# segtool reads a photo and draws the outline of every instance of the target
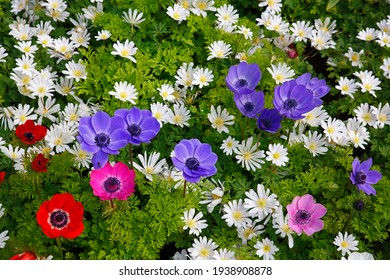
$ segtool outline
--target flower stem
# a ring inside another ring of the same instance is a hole
[[[183,197],[187,196],[186,195],[186,190],[187,182],[188,181],[184,180],[184,184]]]
[[[109,202],[109,204],[112,209],[116,208],[115,204],[114,203],[113,199],[110,199]]]
[[[344,225],[341,231],[342,233],[346,231],[345,230],[348,224],[352,217],[352,212],[350,212]]]
[[[61,237],[57,237],[59,238],[56,238],[56,242],[59,249],[60,257],[61,260],[65,259],[64,258],[63,252],[62,250],[62,246]]]
[[[130,143],[129,146],[129,150],[130,164],[130,168],[133,170],[134,169],[133,162],[132,146]]]

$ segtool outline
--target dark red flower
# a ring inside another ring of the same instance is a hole
[[[2,171],[0,173],[0,182],[1,184],[4,180],[5,176],[6,173]]]
[[[56,194],[49,200],[42,203],[36,215],[37,221],[45,235],[46,235],[50,238],[57,238],[61,236],[68,238],[76,238],[84,231],[83,218],[84,208],[82,203],[75,201],[72,195],[68,193],[64,193],[62,194]]]
[[[30,251],[25,251],[27,252],[24,252],[20,254],[18,254],[10,258],[10,260],[36,260],[38,259],[35,253],[34,253]]]
[[[42,153],[41,153],[37,155],[31,163],[31,165],[32,169],[38,172],[47,172],[47,169],[46,164],[48,163],[49,159],[44,157]]]
[[[28,145],[32,145],[43,139],[46,135],[47,131],[47,127],[40,125],[36,125],[34,121],[30,120],[27,120],[24,124],[20,125],[16,128],[16,136],[24,143]]]
[[[295,44],[291,43],[293,44],[290,44],[288,47],[287,54],[290,59],[296,59],[294,58],[298,57],[298,52],[296,48]]]

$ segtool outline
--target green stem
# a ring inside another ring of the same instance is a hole
[[[130,164],[130,168],[133,170],[134,169],[133,162],[132,146],[130,143],[129,146],[129,150]]]
[[[346,231],[345,230],[348,224],[352,217],[352,212],[350,212],[344,225],[341,231],[342,233]]]
[[[183,197],[187,196],[186,195],[186,190],[187,182],[188,181],[184,180],[184,184]]]
[[[117,207],[115,205],[113,199],[110,199],[109,201],[110,207],[113,209]]]
[[[59,249],[60,257],[61,260],[65,259],[64,258],[62,247],[61,237],[57,237],[59,238],[56,238],[56,242]]]

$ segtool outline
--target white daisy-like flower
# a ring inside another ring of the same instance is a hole
[[[251,171],[256,171],[256,169],[259,169],[264,162],[262,159],[266,156],[262,150],[257,151],[257,149],[259,145],[257,144],[253,145],[253,137],[251,137],[249,138],[238,145],[235,158],[238,160],[236,161],[248,170],[248,171],[253,170]]]
[[[352,234],[347,235],[349,234],[346,231],[344,234],[344,235],[340,232],[339,231],[338,236],[335,237],[333,244],[335,244],[339,248],[336,250],[341,251],[343,257],[346,253],[351,254],[351,251],[357,251],[358,249],[358,243],[359,243]]]
[[[294,43],[294,37],[286,33],[273,38],[273,42],[275,46],[284,51],[287,52],[291,49],[290,46],[290,45]]]
[[[389,35],[390,31],[390,26],[388,20],[384,19],[380,20],[380,21],[376,23],[380,31],[385,32],[383,33],[388,33]]]
[[[156,103],[152,103],[151,106],[151,110],[153,117],[155,117],[160,124],[160,127],[162,127],[164,123],[168,122],[168,119],[171,111],[169,107],[165,104],[158,102]]]
[[[24,54],[30,57],[34,57],[35,52],[39,49],[38,48],[36,45],[32,45],[32,42],[30,41],[19,41],[15,48],[19,50]]]
[[[386,125],[389,125],[390,123],[390,107],[388,103],[387,103],[383,106],[382,107],[382,103],[379,103],[378,107],[371,107],[373,108],[372,111],[376,116],[377,122],[376,126],[379,128],[383,128],[385,124]]]
[[[13,130],[14,126],[15,126],[13,120],[13,112],[15,108],[10,106],[8,107],[0,107],[0,122],[1,120],[0,126],[5,129]]]
[[[188,253],[186,249],[182,249],[180,252],[176,252],[172,258],[172,260],[188,260]]]
[[[298,21],[291,24],[293,25],[290,28],[292,35],[295,39],[296,42],[301,41],[306,42],[310,37],[313,30],[313,26],[309,23],[311,22],[302,21]]]
[[[60,153],[65,151],[65,150],[69,151],[70,149],[69,144],[70,144],[74,141],[75,137],[71,134],[65,126],[66,125],[60,124],[62,125],[53,124],[49,129],[46,134],[45,139],[50,147],[57,153]]]
[[[346,126],[345,125],[341,120],[334,118],[329,117],[327,121],[322,121],[321,123],[321,127],[323,128],[325,136],[328,137],[328,141],[331,142],[338,142],[339,138],[342,138],[346,130]]]
[[[267,29],[270,30],[274,31],[280,34],[281,35],[287,34],[289,30],[289,23],[283,20],[283,19],[280,14],[274,14],[276,15],[271,16],[267,25],[266,26]]]
[[[231,201],[224,205],[223,210],[224,214],[221,218],[225,220],[228,226],[230,227],[234,225],[236,228],[240,228],[244,227],[249,223],[251,222],[250,215],[246,208],[243,206],[243,202],[242,199],[237,200],[239,201],[235,200]]]
[[[355,110],[354,108],[354,112],[356,115],[357,119],[365,125],[376,126],[377,119],[376,116],[373,111],[373,107],[372,107],[367,103],[361,103]]]
[[[6,60],[4,58],[8,56],[8,53],[7,53],[5,48],[0,44],[0,62],[6,62]]]
[[[239,141],[238,141],[234,138],[230,136],[227,139],[223,140],[223,142],[220,148],[221,148],[226,155],[232,155],[232,154],[237,152],[237,149],[239,145]]]
[[[147,154],[145,150],[144,155],[138,153],[138,157],[141,163],[141,165],[140,166],[137,162],[133,162],[134,167],[139,171],[143,173],[148,180],[153,181],[153,174],[161,174],[168,166],[165,158],[159,161],[160,155],[160,153],[156,152],[152,152],[149,156],[149,158]]]
[[[355,52],[350,46],[348,49],[348,52],[343,55],[348,58],[352,63],[352,67],[353,66],[361,68],[363,67],[363,65],[361,61],[361,57],[364,53],[364,50],[360,50],[359,52]]]
[[[60,77],[60,81],[56,83],[55,83],[54,87],[56,92],[64,96],[69,95],[73,95],[74,93],[73,89],[74,91],[73,83],[74,79],[72,78],[68,78]]]
[[[265,231],[264,229],[264,225],[258,224],[256,224],[256,222],[251,220],[251,221],[244,226],[245,227],[237,228],[238,236],[240,238],[241,238],[243,246],[244,245],[246,245],[248,240],[250,240],[257,236],[258,236]]]
[[[279,249],[275,246],[273,241],[272,241],[267,238],[265,238],[261,240],[263,241],[258,241],[254,246],[254,248],[258,249],[256,252],[256,253],[259,257],[263,257],[263,260],[273,260],[275,252],[279,251]]]
[[[142,18],[143,14],[141,11],[139,14],[137,9],[134,10],[130,9],[126,12],[123,12],[123,17],[124,22],[131,24],[134,27],[139,27],[139,24],[143,22],[145,19]]]
[[[282,0],[260,0],[259,7],[266,7],[266,11],[271,11],[276,13],[280,13],[281,12],[282,4]]]
[[[287,148],[286,148],[282,145],[278,143],[276,144],[269,144],[268,149],[268,151],[266,151],[266,156],[267,154],[266,160],[270,161],[277,166],[285,166],[286,164],[289,160],[287,156],[288,153]]]
[[[390,79],[390,57],[388,57],[383,59],[383,63],[380,67],[383,71],[383,75],[388,79]]]
[[[248,28],[242,25],[241,26],[237,26],[238,31],[237,29],[236,33],[241,34],[243,34],[246,40],[247,39],[252,40],[253,34],[253,32]]]
[[[215,251],[218,247],[218,245],[216,245],[212,239],[207,240],[207,237],[200,237],[199,239],[195,239],[193,245],[192,243],[192,247],[188,249],[188,251],[192,259],[197,260],[208,260],[212,259]]]
[[[19,71],[30,76],[33,76],[33,74],[37,73],[37,72],[36,68],[35,70],[36,64],[33,59],[33,58],[24,54],[23,56],[22,54],[22,58],[17,58],[15,59],[16,63],[16,66],[18,66],[13,69],[15,71]]]
[[[114,85],[114,90],[116,91],[109,91],[109,94],[122,101],[127,101],[135,105],[136,103],[135,101],[137,97],[138,93],[134,86],[126,81],[122,82],[116,82]]]
[[[172,94],[176,91],[175,90],[170,84],[162,84],[161,87],[157,88],[157,92],[158,91],[160,95],[163,99],[165,101],[173,102],[175,99],[174,95]]]
[[[270,189],[265,190],[264,185],[258,183],[257,188],[257,192],[252,189],[246,192],[245,193],[246,197],[244,201],[244,208],[248,210],[251,217],[253,218],[257,218],[260,220],[262,220],[276,209],[277,209],[279,205],[279,201],[277,199],[277,195],[273,194],[270,194]]]
[[[235,260],[234,253],[233,251],[230,251],[226,249],[220,249],[216,251],[214,251],[213,259],[220,260]]]
[[[212,71],[207,68],[197,68],[194,73],[193,76],[193,85],[198,85],[200,89],[201,88],[209,85],[209,83],[213,81],[214,76],[212,73]]]
[[[201,14],[204,18],[207,16],[207,12],[205,11],[216,11],[216,8],[212,5],[214,5],[214,1],[212,0],[194,0],[192,3],[192,8],[190,8],[190,11],[196,15],[200,16]]]
[[[63,70],[62,73],[66,75],[66,78],[70,79],[74,79],[77,81],[79,81],[81,79],[86,79],[87,77],[86,66],[80,63],[80,60],[77,64],[73,61],[70,61],[65,64],[66,70]]]
[[[14,125],[18,125],[23,124],[28,120],[35,120],[37,119],[37,115],[32,113],[35,111],[33,110],[35,109],[28,104],[21,105],[23,104],[19,104],[17,105],[19,106],[14,108],[12,113]]]
[[[54,91],[54,84],[52,80],[47,78],[44,78],[40,76],[35,76],[30,82],[28,86],[27,87],[31,92],[32,95],[41,98],[46,97],[50,97],[54,94],[51,93]]]
[[[116,51],[112,51],[111,54],[116,55],[129,59],[135,63],[136,63],[136,59],[133,57],[136,53],[138,49],[135,45],[133,41],[129,41],[127,38],[126,41],[122,44],[121,42],[117,41],[113,46],[113,47],[115,50]]]
[[[8,235],[7,237],[8,231],[9,230],[4,231],[1,233],[0,234],[0,248],[4,248],[6,244],[5,241],[6,241],[10,238],[9,237]]]
[[[189,64],[185,63],[177,70],[175,77],[176,81],[176,85],[179,85],[184,87],[185,88],[190,87],[191,90],[193,87],[193,79],[194,69],[193,70],[194,64],[195,63],[191,62]]]
[[[208,226],[206,222],[206,220],[201,220],[202,216],[203,218],[203,212],[198,212],[195,216],[195,210],[196,209],[192,208],[189,210],[185,211],[183,217],[181,217],[181,220],[186,224],[183,228],[184,230],[189,229],[189,234],[193,234],[197,236],[201,233],[202,229],[206,228]]]
[[[227,26],[231,26],[236,24],[238,20],[239,16],[237,13],[237,12],[232,5],[224,4],[224,5],[218,8],[217,8],[216,12],[217,11],[216,15],[218,20],[221,25]]]
[[[353,95],[357,90],[358,89],[356,83],[357,82],[353,79],[349,79],[344,77],[340,77],[339,82],[338,80],[338,85],[335,86],[335,88],[341,91],[341,94],[350,96],[353,100],[354,99],[354,95]]]
[[[225,42],[220,40],[221,41],[214,41],[208,48],[210,52],[210,54],[207,58],[207,60],[211,60],[213,58],[217,58],[221,59],[225,58],[232,53],[230,44],[226,44]]]
[[[88,48],[90,39],[90,35],[87,29],[84,30],[80,32],[71,32],[71,38],[72,42],[74,42],[76,48],[81,47],[81,46],[87,48]]]
[[[316,29],[330,34],[333,34],[337,32],[336,27],[336,20],[333,20],[331,23],[331,19],[328,17],[324,20],[326,21],[322,21],[321,19],[316,19],[314,23]]]
[[[270,73],[271,74],[273,79],[275,80],[276,84],[281,84],[286,81],[292,80],[295,74],[294,70],[293,70],[284,62],[279,62],[277,65],[271,64],[271,68],[267,68],[267,69]]]
[[[216,206],[222,202],[222,199],[224,195],[224,185],[222,182],[218,180],[218,182],[214,181],[214,179],[210,179],[212,180],[210,181],[214,183],[214,188],[210,190],[205,191],[201,192],[204,197],[205,198],[198,203],[203,204],[207,204],[207,209],[209,213],[213,212],[213,211],[215,207]]]
[[[173,111],[170,111],[169,113],[168,122],[172,124],[180,126],[180,127],[189,126],[188,120],[190,119],[191,115],[190,116],[190,111],[186,108],[184,104],[174,104],[173,107]]]
[[[326,139],[322,137],[322,134],[320,134],[316,131],[313,132],[309,130],[308,135],[309,136],[303,135],[302,135],[304,146],[313,156],[324,154],[328,151],[328,148],[326,147],[327,143]]]
[[[74,165],[78,168],[82,167],[87,168],[89,168],[92,161],[93,154],[90,153],[82,149],[80,143],[77,141],[76,141],[74,146],[69,150],[70,153],[74,155],[75,164]]]
[[[19,160],[23,158],[25,153],[25,149],[18,147],[19,146],[14,147],[10,144],[9,143],[8,147],[4,146],[0,146],[0,149],[3,154],[12,160],[15,161]]]
[[[102,31],[98,31],[98,35],[94,37],[96,38],[95,39],[98,41],[102,40],[106,40],[110,38],[111,36],[111,32],[107,30],[100,30]]]
[[[190,12],[189,10],[184,8],[181,4],[177,3],[172,7],[170,5],[167,9],[167,14],[172,18],[177,21],[178,21],[179,25],[184,19],[185,21],[190,14]]]
[[[348,260],[374,260],[374,259],[373,255],[367,252],[363,252],[361,253],[357,252],[353,252],[348,256]],[[346,260],[345,259],[343,256],[342,259]]]
[[[275,234],[278,234],[283,238],[287,236],[288,240],[288,244],[290,249],[294,247],[294,241],[292,235],[294,232],[288,225],[289,214],[284,216],[283,211],[283,207],[281,206],[280,205],[272,215],[273,217],[273,228],[275,228],[276,229]]]
[[[54,114],[57,114],[61,109],[59,104],[56,104],[56,99],[49,97],[44,101],[44,98],[39,98],[38,101],[38,109],[37,107],[36,112],[39,116],[39,117],[37,121],[38,124],[42,124],[43,117],[44,118],[46,118],[53,122],[55,122],[57,118]]]
[[[367,26],[367,28],[358,32],[357,38],[364,41],[371,41],[375,39],[377,35],[377,30],[373,28],[368,28]]]
[[[375,41],[382,47],[390,47],[390,35],[388,33],[382,32],[378,32],[377,35],[377,39]]]
[[[382,83],[381,82],[378,78],[374,76],[372,71],[364,71],[360,72],[355,72],[354,75],[360,78],[361,82],[357,82],[356,85],[360,87],[362,92],[368,92],[375,97],[377,97],[375,93],[375,91],[383,89],[382,88],[378,86]]]
[[[89,19],[93,22],[94,22],[96,18],[99,14],[103,14],[103,5],[101,2],[97,2],[96,6],[89,6],[86,8],[82,8],[82,10],[84,14],[85,18]]]
[[[234,123],[234,116],[228,114],[227,110],[225,109],[222,110],[221,106],[218,106],[216,110],[213,104],[210,112],[207,116],[212,125],[212,127],[218,131],[219,133],[224,132],[229,133],[229,129],[225,126],[228,125],[233,125]]]
[[[311,42],[311,46],[317,49],[318,50],[322,50],[330,48],[335,48],[336,43],[333,40],[330,33],[320,30],[313,30],[313,31],[310,37],[309,38]]]
[[[307,124],[312,127],[318,127],[321,123],[321,121],[323,121],[327,120],[329,116],[327,112],[323,109],[323,105],[319,105],[321,106],[316,107],[312,110],[307,113],[303,114],[304,118],[301,120],[300,121],[305,124]]]

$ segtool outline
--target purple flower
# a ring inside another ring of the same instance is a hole
[[[108,161],[108,154],[119,154],[119,149],[120,149],[127,145],[130,135],[126,128],[126,125],[122,118],[115,116],[111,117],[106,113],[102,111],[98,111],[94,116],[88,116],[80,118],[79,127],[79,134],[77,138],[80,143],[82,149],[93,154],[92,161],[95,169],[103,168]]]
[[[237,93],[249,93],[253,91],[259,82],[261,78],[262,74],[258,65],[254,63],[253,64],[249,64],[245,62],[240,62],[237,66],[235,65],[230,67],[226,78],[226,82],[227,86],[232,92]]]
[[[234,100],[237,107],[243,115],[244,115],[250,118],[256,118],[257,116],[264,107],[264,94],[261,90],[257,92],[253,90],[253,91],[247,94],[237,93],[234,94]]]
[[[381,173],[376,170],[369,170],[372,165],[372,158],[369,159],[360,163],[356,157],[352,163],[352,171],[350,174],[350,179],[353,184],[357,186],[358,189],[364,191],[367,195],[371,194],[376,195],[376,190],[370,184],[376,184],[382,177]]]
[[[130,134],[129,142],[134,145],[139,145],[142,143],[148,143],[159,133],[160,129],[160,125],[157,119],[153,117],[151,111],[147,110],[141,110],[135,106],[130,109],[120,109],[116,110],[114,115],[122,118],[126,122],[127,129]]]
[[[174,151],[174,155],[172,158],[173,163],[177,169],[183,171],[183,176],[188,182],[195,183],[199,181],[203,177],[208,177],[214,175],[217,171],[215,164],[218,158],[216,154],[212,152],[210,145],[206,143],[202,143],[197,139],[183,139],[175,146]]]
[[[320,81],[319,79],[315,77],[311,79],[311,74],[309,73],[305,73],[295,79],[296,83],[302,85],[306,86],[307,89],[313,93],[313,101],[316,105],[316,107],[321,105],[323,100],[319,99],[324,96],[330,91],[330,87],[326,85],[326,81],[322,79]]]
[[[316,105],[313,101],[313,94],[303,85],[297,84],[295,80],[285,81],[282,85],[276,87],[274,92],[274,96],[273,103],[275,107],[281,115],[291,119],[296,120],[304,118],[303,114],[307,113],[316,107]]]
[[[273,108],[269,109],[265,108],[260,112],[260,114],[257,120],[257,125],[259,129],[272,133],[276,133],[281,127],[281,121],[283,118],[279,113],[277,109]]]

